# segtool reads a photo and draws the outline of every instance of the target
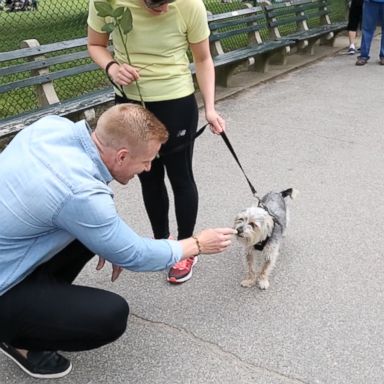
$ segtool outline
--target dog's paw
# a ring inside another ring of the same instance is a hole
[[[269,287],[269,281],[266,279],[262,279],[258,280],[258,287],[262,290],[267,290]]]
[[[256,282],[256,279],[243,279],[245,280],[241,281],[241,286],[247,288],[249,288],[255,286]]]

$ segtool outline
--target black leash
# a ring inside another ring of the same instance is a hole
[[[265,210],[272,218],[275,223],[281,226],[281,224],[276,215],[271,212],[262,202],[261,199],[257,196],[257,192],[247,176],[234,150],[225,132],[224,131],[220,134],[223,139],[226,145],[230,151],[240,168],[243,174],[244,175],[253,195],[258,201],[258,207],[259,207]],[[262,250],[264,245],[264,244],[259,243],[260,248],[255,248],[257,249]]]
[[[260,200],[257,196],[257,192],[256,190],[250,181],[245,172],[235,152],[225,132],[224,131],[220,134],[224,141],[226,145],[230,151],[240,168],[243,174],[244,175],[249,186],[253,195],[260,201]]]

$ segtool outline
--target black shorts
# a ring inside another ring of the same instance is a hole
[[[348,24],[346,29],[349,31],[357,31],[361,26],[362,14],[363,0],[352,0],[351,3],[349,11]]]

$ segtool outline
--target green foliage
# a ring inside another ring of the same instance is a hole
[[[114,16],[113,15],[113,10],[112,6],[108,3],[102,2],[95,2],[94,4],[99,16],[102,17]]]
[[[114,9],[111,4],[112,0],[106,0],[109,2],[103,2],[99,1],[94,3],[98,16],[106,18],[106,17],[110,17],[114,20],[105,24],[102,29],[110,34],[116,27],[120,29],[125,36],[132,30],[132,16],[131,12],[128,7],[119,7]]]
[[[120,20],[120,24],[124,34],[125,34],[129,33],[132,29],[132,15],[128,7],[124,11]],[[118,8],[117,10],[121,9],[122,8]]]
[[[102,28],[102,30],[108,33],[112,33],[115,28],[115,24],[113,23],[106,23]]]

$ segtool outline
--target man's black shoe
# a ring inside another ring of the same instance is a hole
[[[15,348],[5,343],[0,342],[0,349],[5,355],[11,359],[22,369],[31,376],[35,378],[58,378],[63,377],[71,371],[72,367],[71,362],[56,352],[48,351],[28,351],[27,358],[23,357]]]

